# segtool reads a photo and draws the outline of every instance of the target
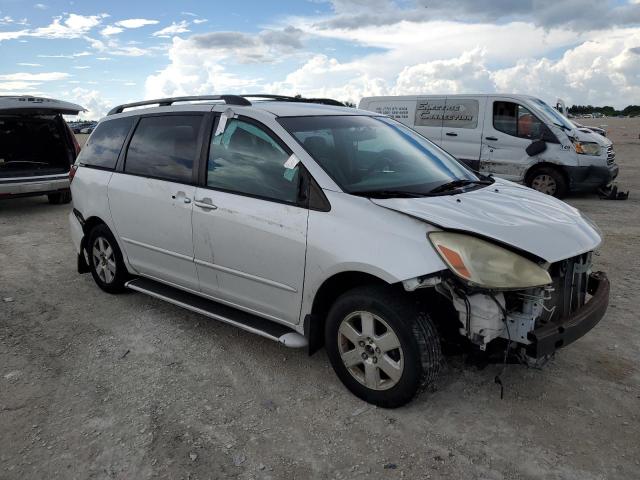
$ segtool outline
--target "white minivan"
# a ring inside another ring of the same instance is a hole
[[[524,184],[541,192],[560,197],[571,191],[594,191],[609,184],[617,177],[618,169],[612,144],[607,138],[581,130],[563,115],[538,98],[526,95],[510,94],[472,94],[466,95],[384,96],[362,98],[358,108],[390,116],[420,133],[474,170]]]
[[[606,313],[610,288],[605,273],[593,271],[592,254],[602,242],[598,228],[576,209],[559,200],[505,180],[474,173],[426,139],[390,117],[337,105],[335,101],[261,95],[227,95],[150,100],[116,107],[95,128],[72,170],[73,209],[69,222],[80,272],[90,272],[98,286],[109,293],[135,290],[292,347],[308,347],[311,354],[323,345],[340,380],[357,396],[382,407],[396,407],[409,401],[415,394],[436,381],[444,351],[454,344],[473,351],[512,355],[524,362],[540,363],[593,328]]]

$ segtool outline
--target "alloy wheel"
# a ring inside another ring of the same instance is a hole
[[[359,382],[368,388],[375,390],[386,390],[396,385],[402,376],[404,368],[404,358],[399,338],[387,322],[380,317],[370,312],[364,311],[358,311],[350,314],[343,319],[338,330],[338,344],[340,356],[344,365],[352,376]]]
[[[554,178],[549,175],[545,174],[540,174],[533,178],[531,182],[531,187],[536,190],[543,193],[550,195],[554,195],[557,189],[557,184]]]
[[[104,237],[98,236],[94,242],[92,250],[93,262],[95,270],[99,278],[106,284],[110,284],[114,280],[116,273],[116,264],[114,252],[108,240]]]

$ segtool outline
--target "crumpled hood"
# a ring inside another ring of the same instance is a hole
[[[462,194],[417,198],[370,199],[376,204],[426,221],[443,229],[451,229],[471,232],[512,246],[531,253],[549,262],[554,262],[575,256],[592,250],[599,246],[602,240],[598,231],[574,208],[560,200],[514,183],[497,178],[495,184]]]

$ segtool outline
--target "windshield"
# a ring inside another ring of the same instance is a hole
[[[406,194],[428,194],[437,187],[457,181],[463,184],[479,181],[478,177],[452,157],[423,137],[396,121],[385,117],[357,116],[319,116],[315,117],[285,117],[278,120],[325,170],[346,193],[356,193],[379,191],[401,191]]]
[[[563,127],[568,130],[573,130],[575,127],[568,118],[567,118],[561,113],[544,102],[543,100],[535,98],[532,103],[540,111],[548,118],[553,122]]]

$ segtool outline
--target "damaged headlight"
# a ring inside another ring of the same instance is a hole
[[[587,155],[599,156],[601,152],[600,144],[593,142],[583,142],[576,140],[572,140],[577,153]]]
[[[552,279],[547,271],[535,263],[521,256],[487,241],[468,235],[457,233],[440,231],[430,233],[429,238],[436,250],[452,272],[465,281],[474,285],[491,289],[520,289],[546,285],[551,283]]]

